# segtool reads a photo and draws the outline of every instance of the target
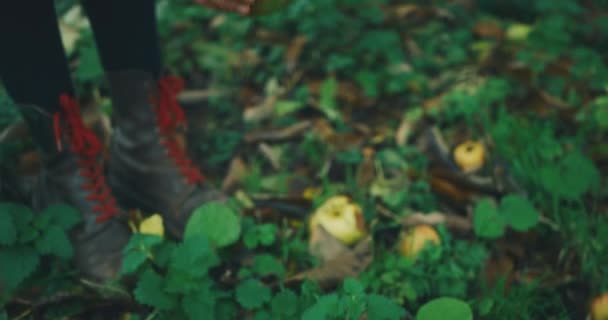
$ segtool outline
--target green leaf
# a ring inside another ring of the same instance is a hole
[[[329,316],[333,314],[332,312],[338,309],[338,301],[339,303],[338,295],[334,293],[334,294],[325,295],[319,298],[316,303],[304,311],[302,316],[302,320],[323,320],[328,319]]]
[[[124,258],[122,262],[120,273],[121,275],[129,274],[136,271],[146,260],[151,254],[152,250],[161,244],[163,240],[161,236],[137,233],[132,235],[129,241],[123,250],[123,254]]]
[[[32,220],[34,215],[30,208],[20,204],[5,202],[0,202],[0,212],[7,213],[12,216],[13,222],[15,226],[17,231],[19,232],[29,226],[29,224]],[[18,237],[21,238],[21,236]]]
[[[370,294],[367,298],[367,315],[369,320],[395,320],[402,319],[405,315],[405,310],[393,301],[383,296],[375,294]]]
[[[563,157],[557,164],[540,168],[540,177],[542,186],[551,193],[569,200],[574,200],[578,199],[592,187],[599,185],[599,171],[591,161],[581,153],[577,152],[572,152]]]
[[[265,286],[259,281],[254,279],[249,279],[239,284],[236,289],[236,299],[244,308],[249,310],[258,308],[271,299],[271,290]]]
[[[51,217],[52,222],[60,226],[63,230],[67,230],[71,228],[81,221],[81,217],[78,211],[74,208],[70,206],[63,204],[57,204],[47,207],[40,215],[47,215]]]
[[[364,294],[364,288],[362,284],[357,280],[352,278],[345,278],[343,282],[343,289],[346,294],[353,295],[360,295]]]
[[[205,235],[216,247],[222,247],[227,246],[237,241],[240,235],[241,229],[240,219],[234,211],[226,205],[219,202],[209,202],[196,209],[186,225],[184,238],[186,239],[198,235]]]
[[[274,315],[274,318],[290,318],[295,316],[297,312],[298,298],[294,292],[288,289],[286,289],[277,293],[273,298],[270,305],[271,305],[272,314]]]
[[[205,281],[205,282],[197,284],[198,288],[198,292],[184,296],[182,303],[182,307],[183,309],[191,320],[208,319],[213,319],[215,314],[216,295],[211,290],[211,281]]]
[[[163,278],[151,269],[147,269],[141,276],[134,291],[134,294],[137,301],[143,304],[155,307],[159,309],[172,309],[176,304],[175,298],[167,293],[163,289]]]
[[[474,212],[473,222],[475,234],[480,237],[489,238],[498,238],[502,236],[504,232],[505,224],[504,218],[500,216],[498,211],[493,203],[490,199],[481,199],[476,205]]]
[[[11,248],[0,249],[0,275],[0,281],[7,290],[11,291],[17,287],[20,283],[35,271],[39,263],[39,255],[33,248],[25,247],[13,247]]]
[[[219,264],[220,262],[219,258],[211,247],[207,238],[200,236],[192,236],[192,237],[185,239],[183,243],[177,246],[172,252],[170,264],[170,270],[174,269],[179,270],[186,271],[195,275],[203,275],[207,273],[208,269]]]
[[[59,226],[55,225],[49,225],[43,232],[40,238],[36,240],[36,247],[39,252],[45,254],[49,254],[54,255],[61,258],[67,259],[73,257],[73,251],[71,243],[68,238],[66,234]]]
[[[86,81],[91,80],[95,80],[103,75],[103,69],[101,65],[97,51],[95,47],[91,45],[86,46],[81,48],[80,53],[80,62],[78,67],[76,71],[76,75],[82,80]]]
[[[422,306],[418,311],[415,320],[473,320],[473,315],[470,306],[462,300],[448,297],[441,297],[443,298],[438,298],[431,301]]]
[[[518,231],[526,231],[535,226],[536,226],[539,220],[539,213],[526,198],[516,195],[508,195],[501,200],[500,211],[505,218],[506,222],[514,229]]]
[[[321,110],[325,115],[328,119],[334,122],[341,122],[342,118],[337,106],[337,102],[336,99],[338,87],[338,82],[333,78],[328,78],[321,84],[320,93],[320,98],[319,105]]]
[[[281,279],[285,274],[285,268],[278,259],[273,256],[269,254],[263,254],[261,255],[257,255],[254,260],[253,269],[258,275],[262,276],[266,276],[274,274]]]
[[[8,212],[0,211],[0,245],[12,245],[16,242],[17,238],[17,230],[16,230],[12,215],[11,216]]]
[[[121,266],[120,274],[123,275],[129,274],[134,272],[146,261],[147,257],[147,253],[144,251],[129,251],[124,257]]]

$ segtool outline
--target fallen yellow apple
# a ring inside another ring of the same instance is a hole
[[[409,230],[401,235],[401,238],[399,242],[398,248],[401,254],[406,257],[416,258],[417,255],[428,245],[440,245],[440,237],[433,227],[428,225],[418,225]]]
[[[319,225],[323,227],[330,235],[339,240],[345,245],[349,245],[353,244],[365,236],[367,232],[363,215],[360,206],[352,202],[347,196],[334,196],[321,205],[313,214],[309,222],[309,226],[311,233]]]
[[[292,0],[257,0],[253,5],[251,9],[251,15],[257,16],[266,15],[270,14],[275,13],[286,7]]]
[[[141,221],[139,228],[139,232],[143,234],[147,234],[156,235],[163,237],[164,235],[164,230],[163,219],[159,214],[155,214]]]
[[[481,143],[473,141],[467,141],[455,147],[453,154],[454,160],[463,172],[471,172],[475,171],[479,169],[484,165],[486,154],[484,145]]]
[[[591,305],[591,319],[594,320],[608,320],[608,292],[605,293],[599,296],[594,299]]]

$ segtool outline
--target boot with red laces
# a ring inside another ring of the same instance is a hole
[[[118,273],[122,259],[122,250],[129,240],[130,232],[126,224],[119,220],[119,210],[115,199],[104,178],[102,160],[103,145],[91,130],[85,127],[82,121],[77,101],[65,94],[61,98],[61,110],[53,115],[53,127],[58,151],[43,155],[45,165],[38,179],[34,194],[34,208],[41,210],[52,204],[59,203],[69,204],[81,213],[82,223],[73,229],[70,235],[74,248],[76,266],[85,276],[97,281],[105,281],[114,278]]]
[[[145,213],[160,213],[163,217],[165,227],[172,237],[181,238],[187,221],[194,209],[208,201],[223,199],[223,195],[206,182],[204,176],[187,155],[185,144],[186,121],[182,108],[178,105],[177,96],[184,86],[182,79],[170,76],[158,80],[150,73],[134,70],[108,73],[113,103],[113,133],[109,164],[109,182],[123,208],[139,208]]]

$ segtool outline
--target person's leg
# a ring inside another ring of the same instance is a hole
[[[126,208],[140,208],[145,212],[162,212],[167,231],[176,237],[181,237],[186,222],[194,209],[207,201],[222,198],[220,194],[203,181],[204,177],[186,154],[183,131],[185,123],[184,113],[177,101],[177,95],[184,85],[180,79],[173,77],[161,77],[161,58],[155,13],[155,0],[84,0],[84,5],[91,21],[103,65],[107,72],[113,104],[113,122],[114,126],[109,164],[108,180],[117,197]]]
[[[17,1],[7,1],[0,6],[0,41],[3,45],[0,51],[0,77],[9,95],[16,104],[22,106],[21,111],[29,126],[36,144],[45,151],[49,152],[55,149],[53,135],[51,129],[51,114],[60,110],[60,94],[66,94],[73,96],[74,92],[61,40],[53,0],[21,0]],[[33,105],[42,110],[32,110]]]
[[[36,187],[33,193],[31,206],[38,212],[55,203],[65,203],[77,209],[83,220],[71,233],[70,238],[74,246],[75,262],[78,268],[83,274],[96,280],[105,280],[117,276],[121,263],[121,251],[128,241],[129,228],[114,217],[119,211],[111,192],[104,180],[101,161],[102,144],[92,131],[84,126],[74,93],[57,23],[53,0],[20,0],[4,2],[0,7],[0,76],[10,96],[21,111],[29,127],[34,141],[41,148],[44,167],[36,180]]]
[[[90,20],[103,66],[106,71],[139,70],[149,72],[159,78],[161,70],[161,53],[158,36],[155,11],[155,0],[103,0],[83,0],[82,3]]]

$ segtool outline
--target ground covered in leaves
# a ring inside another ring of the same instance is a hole
[[[187,80],[187,88],[180,96],[190,123],[190,151],[212,182],[232,196],[230,203],[200,206],[188,224],[185,239],[178,241],[162,236],[162,218],[129,212],[134,235],[124,253],[123,272],[131,283],[96,284],[81,278],[70,263],[72,250],[65,233],[78,222],[78,214],[68,207],[56,206],[37,214],[28,208],[31,182],[40,166],[26,130],[5,94],[0,91],[0,177],[0,284],[0,319],[506,319],[592,319],[608,319],[599,309],[608,309],[608,143],[608,3],[603,0],[492,1],[488,0],[403,1],[295,0],[279,15],[251,18],[213,12],[184,0],[158,0],[159,25],[167,68]],[[111,105],[90,30],[76,2],[57,1],[63,38],[88,122],[106,141],[111,133]]]

